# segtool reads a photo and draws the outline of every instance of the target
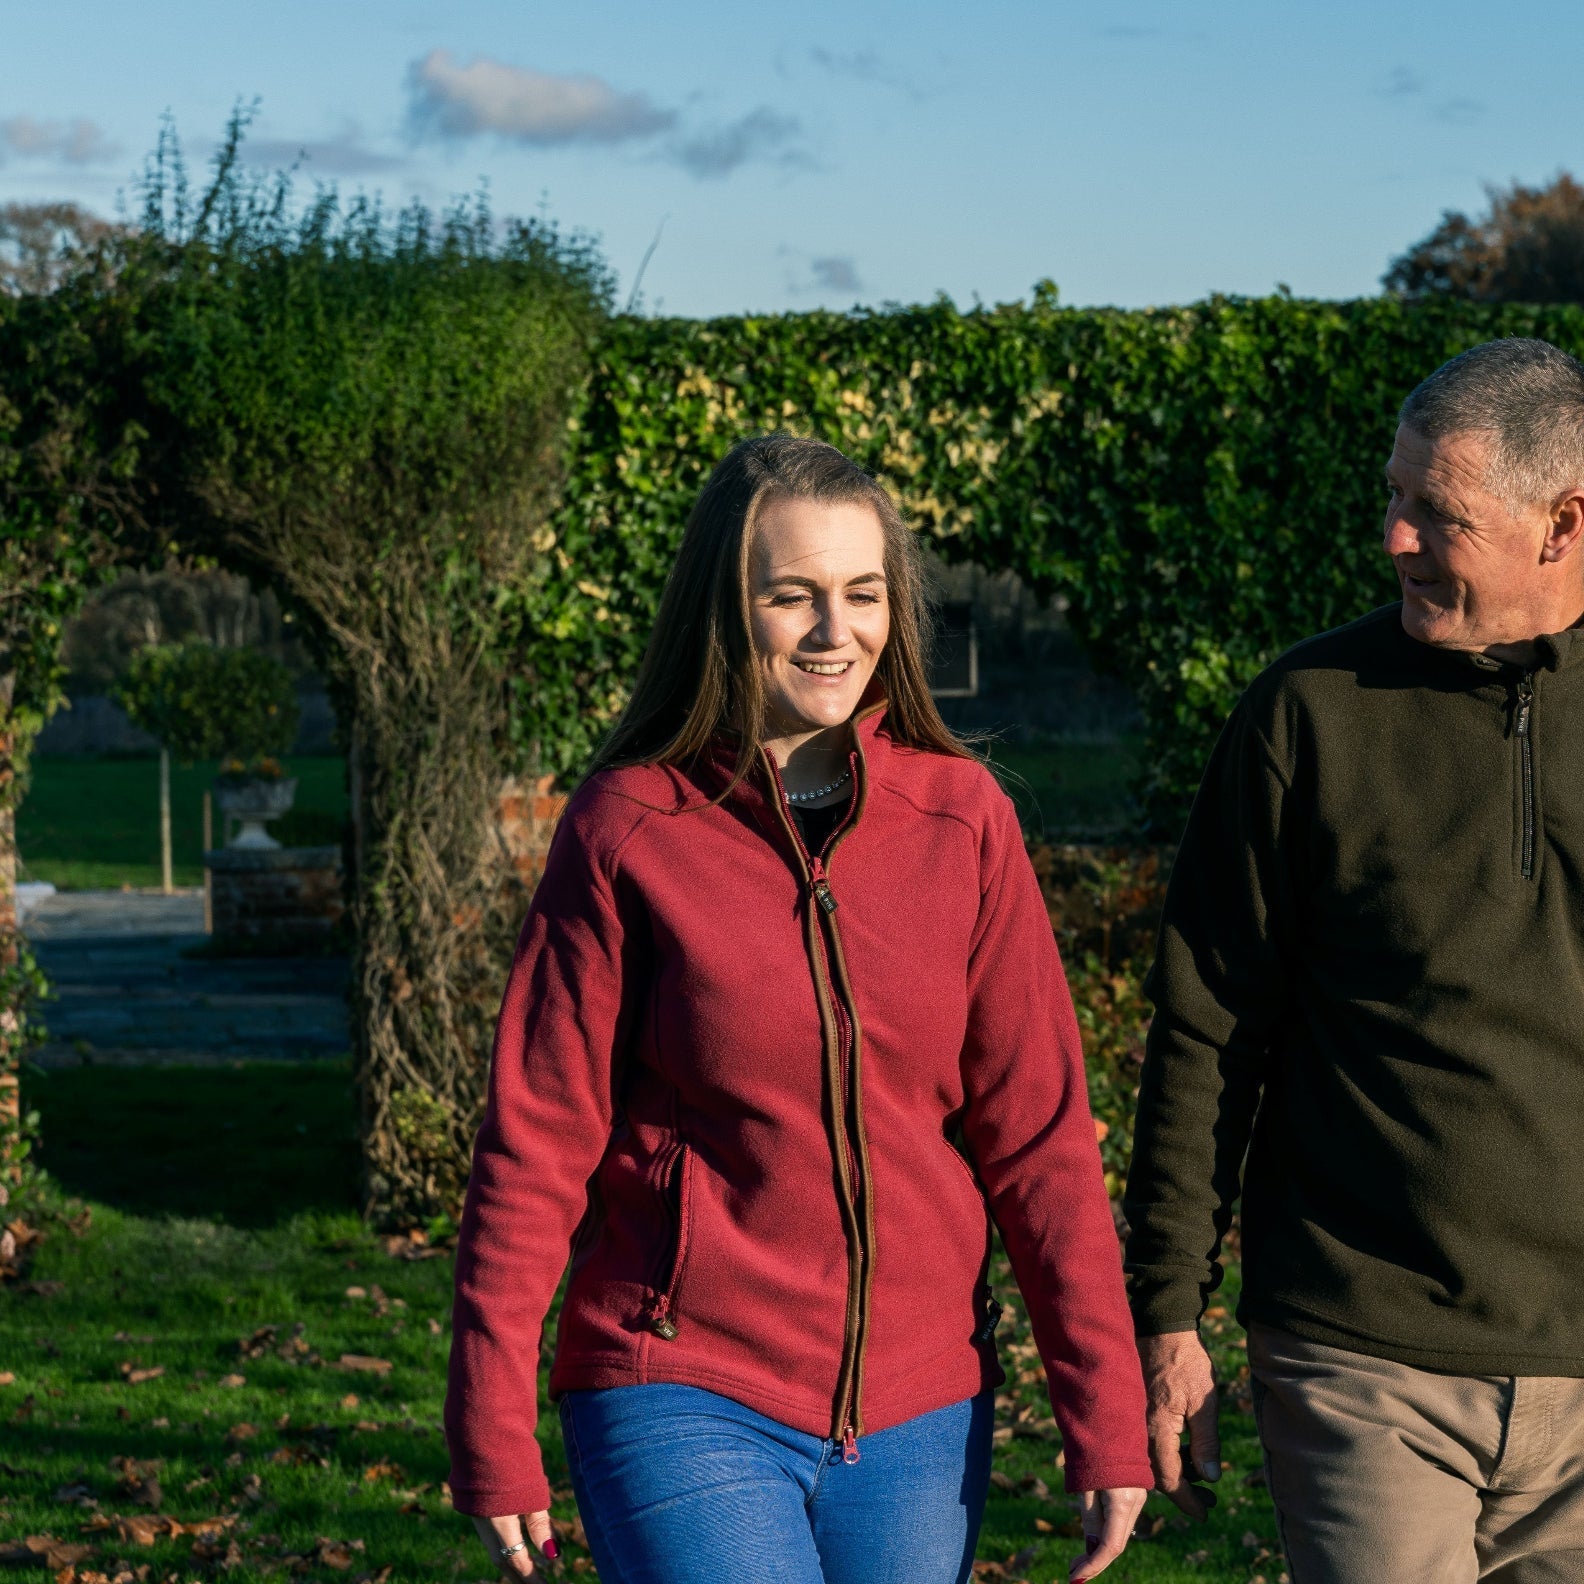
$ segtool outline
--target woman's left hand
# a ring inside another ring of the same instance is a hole
[[[1086,1555],[1075,1560],[1070,1571],[1070,1581],[1087,1580],[1097,1576],[1124,1552],[1148,1493],[1144,1488],[1123,1487],[1080,1493],[1081,1522],[1086,1539]]]

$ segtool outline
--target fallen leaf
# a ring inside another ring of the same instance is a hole
[[[228,1441],[239,1442],[254,1438],[258,1433],[257,1429],[253,1424],[246,1422],[241,1422],[232,1426],[227,1434]]]
[[[55,1572],[70,1567],[92,1555],[93,1546],[66,1542],[49,1535],[34,1535],[0,1549],[0,1563],[4,1564],[36,1567],[42,1565]]]
[[[125,1499],[136,1505],[145,1506],[157,1511],[162,1503],[162,1492],[157,1475],[161,1465],[160,1460],[138,1460],[118,1455],[110,1460],[110,1468],[118,1477],[118,1489]]]
[[[16,1377],[13,1372],[8,1371],[0,1371],[0,1387],[14,1385]]]
[[[1036,1517],[1032,1523],[1037,1532],[1044,1534],[1051,1534],[1055,1532],[1055,1525],[1047,1519]]]
[[[340,1407],[347,1409],[356,1409],[360,1404],[360,1399],[356,1394],[348,1393],[340,1400]]]
[[[356,1300],[368,1297],[367,1291],[364,1287],[357,1285],[347,1286],[345,1293],[346,1298]]]
[[[382,1461],[370,1465],[364,1469],[362,1477],[367,1483],[385,1479],[396,1481],[405,1478],[405,1471],[398,1465],[392,1462]]]
[[[355,1354],[342,1354],[337,1362],[337,1367],[347,1371],[375,1373],[382,1376],[390,1372],[393,1367],[391,1361],[377,1357]]]
[[[272,1324],[260,1327],[248,1337],[240,1340],[237,1345],[239,1355],[245,1359],[256,1359],[265,1355],[274,1344],[279,1328]]]
[[[153,1545],[163,1538],[173,1538],[183,1533],[183,1525],[166,1515],[143,1514],[114,1518],[114,1525],[117,1538],[123,1542],[147,1547]]]
[[[123,1361],[119,1367],[123,1379],[127,1384],[138,1385],[162,1377],[165,1372],[165,1366],[156,1366],[144,1368],[137,1367],[130,1361]]]
[[[234,1389],[246,1386],[246,1379],[243,1375],[236,1373],[231,1373],[221,1377],[217,1383],[221,1388]]]

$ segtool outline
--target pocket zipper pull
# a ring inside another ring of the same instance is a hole
[[[849,1424],[843,1432],[842,1445],[842,1460],[845,1465],[854,1465],[860,1461],[860,1455],[856,1442],[856,1434],[854,1428]]]
[[[667,1341],[674,1340],[678,1334],[678,1328],[669,1312],[669,1298],[664,1294],[660,1294],[653,1302],[648,1323],[649,1329],[660,1338]]]
[[[988,1303],[983,1321],[974,1335],[973,1341],[980,1343],[992,1342],[1004,1311],[998,1302],[993,1299]]]

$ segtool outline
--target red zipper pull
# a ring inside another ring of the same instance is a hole
[[[856,1434],[854,1428],[849,1424],[844,1431],[842,1441],[843,1452],[842,1457],[843,1463],[850,1466],[860,1461],[860,1455],[856,1442]]]
[[[653,1300],[648,1324],[651,1331],[663,1340],[674,1340],[678,1333],[678,1329],[669,1312],[670,1307],[668,1295],[662,1293]]]

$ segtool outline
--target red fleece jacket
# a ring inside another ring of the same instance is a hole
[[[788,819],[767,758],[718,806],[729,767],[619,769],[594,776],[569,803],[523,929],[503,1002],[459,1244],[447,1418],[455,1507],[476,1516],[527,1513],[549,1505],[535,1429],[541,1331],[570,1255],[550,1392],[667,1381],[708,1388],[811,1435],[858,1438],[1000,1384],[986,1275],[991,1217],[1000,1230],[1035,1330],[1064,1444],[1068,1490],[1150,1485],[1142,1383],[1087,1097],[1079,1035],[1048,918],[1010,802],[978,763],[896,747],[877,708],[855,725],[853,804],[822,855],[808,856]]]

